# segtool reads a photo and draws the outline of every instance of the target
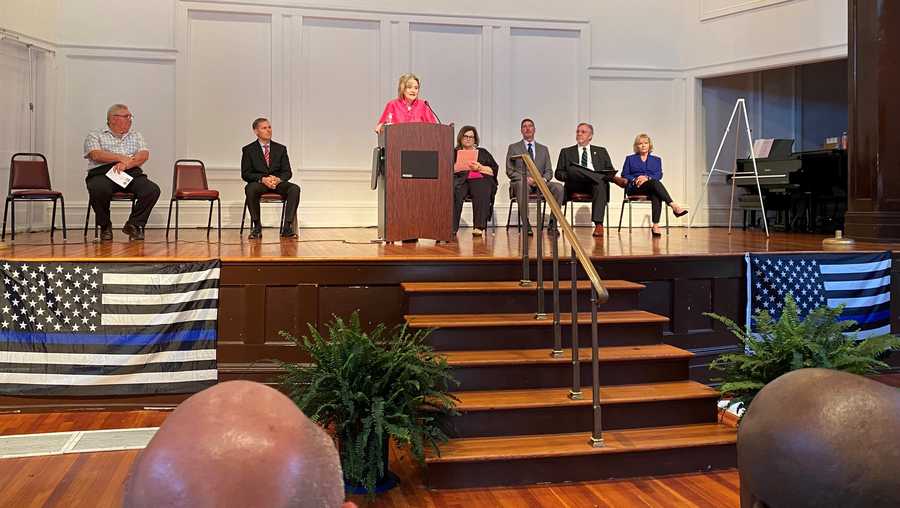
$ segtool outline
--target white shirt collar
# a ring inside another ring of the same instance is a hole
[[[270,146],[271,144],[271,139],[268,143],[264,143],[261,139],[258,139],[258,143],[260,144],[261,148],[263,148],[266,146]]]

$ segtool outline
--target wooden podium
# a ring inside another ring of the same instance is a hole
[[[419,123],[384,125],[373,162],[373,186],[378,188],[378,235],[382,241],[395,241],[422,238],[450,242],[452,235],[453,192],[453,155],[454,129],[452,125]]]

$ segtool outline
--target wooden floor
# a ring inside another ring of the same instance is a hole
[[[735,470],[651,478],[509,488],[475,489],[435,491],[424,488],[423,473],[406,452],[392,450],[391,468],[401,479],[401,485],[370,503],[362,498],[353,499],[361,506],[382,507],[441,507],[450,508],[476,506],[499,507],[581,507],[589,506],[610,507],[739,507],[739,477]],[[22,507],[40,506],[91,507],[97,508],[119,506],[125,478],[139,451],[89,453],[0,460],[0,505]],[[81,412],[38,414],[0,414],[0,435],[31,433],[153,426],[161,424],[168,413],[159,411],[135,411],[131,412]]]
[[[223,231],[221,243],[214,232],[208,241],[204,230],[182,230],[177,243],[172,233],[168,242],[164,230],[148,230],[146,241],[129,243],[126,236],[116,229],[114,242],[100,243],[90,238],[86,241],[79,230],[69,230],[67,242],[57,233],[55,242],[51,243],[48,232],[20,233],[14,242],[7,236],[6,242],[0,244],[0,259],[104,259],[108,258],[154,260],[222,258],[226,262],[257,261],[261,258],[311,261],[334,260],[403,260],[453,259],[466,260],[507,259],[521,256],[518,230],[500,227],[492,230],[484,237],[472,237],[470,229],[461,229],[456,242],[442,243],[426,240],[415,243],[373,244],[377,236],[376,228],[331,228],[301,229],[298,239],[281,241],[276,229],[265,229],[262,241],[248,241],[235,229]],[[673,228],[660,238],[652,238],[647,228],[623,229],[620,233],[609,227],[604,237],[592,238],[590,227],[577,227],[578,242],[594,257],[631,257],[741,254],[749,252],[820,251],[823,235],[796,233],[773,233],[769,239],[760,231],[742,231],[738,228],[729,234],[726,228]],[[855,250],[883,250],[900,248],[900,244],[881,244],[859,242]],[[565,258],[569,251],[564,242],[560,242],[560,252]],[[545,241],[545,253],[549,255],[549,241]],[[530,251],[534,252],[533,237]]]

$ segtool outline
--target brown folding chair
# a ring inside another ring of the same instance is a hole
[[[7,220],[7,212],[11,211],[11,238],[15,241],[15,201],[53,201],[53,207],[51,225],[51,241],[55,232],[56,209],[57,201],[60,200],[63,238],[66,239],[66,229],[64,200],[62,192],[52,190],[51,186],[47,158],[41,153],[16,153],[11,157],[8,192],[5,205],[1,239],[5,239]],[[25,160],[26,157],[33,158],[39,158],[39,160]]]
[[[569,209],[569,216],[570,214],[569,222],[572,227],[576,226],[574,220],[575,206],[569,206],[569,203],[581,203],[585,202],[590,203],[593,201],[592,195],[589,193],[573,192],[568,195],[566,202],[563,206],[563,214],[565,214],[567,206]],[[608,201],[604,212],[607,224],[609,221],[609,205]]]
[[[620,218],[617,231],[620,231],[622,227],[623,217],[625,206],[627,203],[629,214],[629,223],[628,228],[632,229],[632,203],[643,203],[652,204],[649,196],[643,195],[629,195],[625,190],[622,206],[620,210]],[[668,206],[664,203],[663,205],[667,231],[669,228],[669,213]]]
[[[136,202],[136,195],[129,192],[114,192],[111,197],[111,202],[118,201],[130,201],[132,210]],[[90,200],[87,207],[84,229],[84,235],[86,238],[88,232],[89,222],[92,207]],[[96,239],[99,235],[99,227],[95,222],[94,233]]]
[[[280,202],[282,204],[281,219],[278,227],[281,228],[284,223],[287,198],[275,192],[265,192],[260,197],[260,203],[276,203]],[[242,218],[240,230],[240,234],[243,234],[246,216],[248,209],[248,204],[245,198],[242,214]]]
[[[209,201],[209,212],[207,230],[207,240],[211,230],[211,221],[214,202],[218,205],[218,239],[221,240],[221,204],[218,190],[209,189],[203,161],[193,159],[178,159],[174,165],[173,172],[172,195],[168,212],[166,235],[168,239],[171,220],[173,202],[175,206],[175,239],[178,240],[179,216],[179,201]]]

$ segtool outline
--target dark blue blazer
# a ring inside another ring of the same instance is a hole
[[[652,179],[661,180],[663,176],[662,171],[662,162],[661,158],[652,154],[649,154],[646,161],[642,161],[639,154],[633,154],[627,156],[624,162],[621,175],[628,180],[628,188],[633,187],[633,180],[639,176],[645,175]]]

